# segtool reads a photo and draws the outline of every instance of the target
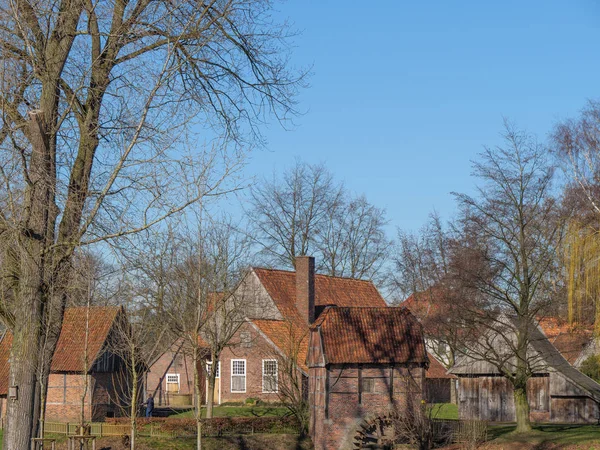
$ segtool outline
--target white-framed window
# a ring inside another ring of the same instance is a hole
[[[166,388],[167,392],[174,392],[178,393],[180,389],[180,374],[167,373],[166,378]]]
[[[207,374],[211,374],[210,373],[212,367],[212,363],[211,361],[207,361],[206,364],[206,368]],[[220,360],[217,364],[215,378],[218,379],[220,378]]]
[[[244,393],[246,392],[246,359],[232,359],[231,362],[231,392]]]
[[[278,361],[273,359],[267,359],[262,361],[262,373],[263,377],[262,382],[262,387],[263,393],[276,393],[278,390]]]

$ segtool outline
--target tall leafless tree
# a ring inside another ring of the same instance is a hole
[[[397,300],[402,300],[414,293],[424,293],[435,287],[439,287],[448,274],[449,258],[450,254],[449,250],[451,239],[451,232],[444,226],[441,218],[437,212],[433,212],[430,216],[428,221],[417,233],[413,233],[398,229],[398,236],[392,260],[393,264],[392,289]]]
[[[527,394],[527,381],[536,370],[540,358],[532,357],[531,346],[532,338],[531,331],[535,326],[537,316],[543,312],[553,288],[561,226],[556,202],[552,195],[553,168],[549,161],[548,151],[531,136],[507,123],[503,136],[505,145],[485,149],[473,166],[474,174],[481,182],[477,187],[477,195],[455,194],[461,211],[458,223],[460,227],[456,236],[456,245],[459,252],[452,269],[455,280],[472,293],[471,304],[460,305],[460,322],[471,328],[473,332],[464,334],[463,349],[471,358],[483,360],[493,365],[513,385],[518,433],[531,430]]]
[[[571,203],[579,207],[580,216],[588,216],[591,209],[597,215],[600,211],[600,101],[590,101],[577,118],[564,120],[556,125],[551,136],[552,147],[566,173],[569,186],[567,193],[571,198]],[[581,201],[583,197],[587,202],[587,214],[582,214]],[[596,218],[593,223],[597,224]]]
[[[62,0],[58,2],[20,0],[0,2],[0,40],[2,83],[0,102],[0,236],[5,277],[1,318],[13,331],[15,337],[11,355],[10,385],[18,386],[18,398],[9,401],[3,448],[14,450],[27,449],[35,429],[40,408],[39,361],[49,361],[58,338],[66,300],[65,290],[71,276],[70,261],[77,246],[113,239],[142,230],[176,213],[203,196],[216,195],[225,188],[220,181],[235,167],[240,146],[232,154],[219,145],[198,151],[193,133],[196,129],[223,142],[242,144],[259,136],[259,127],[271,111],[282,122],[294,111],[294,95],[302,77],[288,70],[286,28],[276,25],[270,16],[270,4],[267,0],[149,1]],[[41,378],[48,377],[48,367]]]
[[[248,247],[244,236],[236,232],[236,227],[227,219],[218,221],[198,213],[197,228],[184,234],[179,247],[177,264],[170,269],[163,313],[166,322],[181,341],[182,350],[190,359],[194,368],[195,415],[197,422],[197,448],[201,449],[201,439],[202,395],[205,388],[200,371],[206,374],[206,418],[212,417],[215,385],[220,355],[226,347],[234,344],[232,338],[244,320],[243,310],[247,305],[243,294],[235,292],[245,270],[245,264],[248,259]]]
[[[376,278],[385,263],[390,244],[385,232],[385,211],[370,204],[363,195],[354,199],[323,165],[313,165],[297,161],[293,167],[280,176],[274,176],[272,180],[264,180],[253,188],[249,213],[250,227],[254,238],[267,262],[279,267],[295,268],[295,257],[309,255],[317,256],[320,271],[330,275],[357,278]]]

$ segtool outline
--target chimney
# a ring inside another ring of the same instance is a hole
[[[313,323],[315,319],[315,260],[313,256],[300,256],[295,258],[296,274],[296,306],[302,317],[304,317],[309,325]]]

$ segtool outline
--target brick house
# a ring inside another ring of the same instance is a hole
[[[174,343],[150,365],[145,375],[145,387],[146,393],[145,398],[152,394],[155,400],[155,406],[190,406],[194,404],[194,363],[190,351],[186,351],[183,338]],[[204,386],[204,377],[203,371],[199,370],[200,384]],[[207,344],[199,338],[200,348],[206,348]],[[203,392],[202,402],[205,402],[205,392]]]
[[[310,432],[316,450],[360,448],[367,444],[383,445],[374,434],[386,417],[394,413],[401,414],[416,410],[424,399],[425,372],[429,364],[421,324],[405,307],[385,308],[330,307],[311,325],[308,357],[309,381]]]
[[[309,326],[328,305],[363,307],[386,307],[386,303],[371,281],[360,280],[315,274],[313,257],[298,257],[296,263],[296,272],[259,268],[251,268],[232,296],[244,306],[244,320],[220,357],[219,376],[215,398],[219,403],[245,401],[248,397],[270,402],[281,400],[282,388],[290,388],[289,383],[298,383],[298,389],[306,389],[308,381],[308,369],[306,362],[308,347]],[[297,372],[289,368],[291,363]]]
[[[124,398],[121,388],[128,381],[122,361],[110,348],[117,331],[127,320],[122,307],[80,307],[66,308],[62,329],[52,361],[48,385],[46,405],[46,420],[80,421],[82,400],[84,396],[84,417],[86,421],[100,421],[107,417],[120,416],[123,412],[120,405]],[[5,412],[9,383],[9,362],[12,334],[6,331],[0,342],[0,397],[2,401],[2,412]]]

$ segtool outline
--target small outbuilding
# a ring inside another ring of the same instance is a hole
[[[528,381],[527,394],[530,410],[530,419],[534,422],[573,423],[598,423],[600,419],[600,385],[573,367],[552,344],[538,326],[530,326],[530,348],[528,354],[537,360],[533,374]],[[459,418],[499,422],[515,421],[515,409],[512,383],[501,374],[496,366],[487,361],[463,355],[457,359],[456,365],[449,371],[459,379],[458,400]]]
[[[126,407],[123,403],[127,397],[127,389],[130,383],[130,377],[122,358],[113,351],[113,344],[119,332],[127,326],[127,318],[122,307],[101,307],[91,306],[66,308],[62,328],[51,365],[46,400],[46,419],[50,421],[75,422],[81,419],[83,407],[83,416],[85,421],[102,421],[107,417],[122,416],[126,411]],[[9,385],[10,355],[13,337],[7,330],[0,340],[0,415],[5,413]]]
[[[417,409],[424,402],[425,388],[425,372],[429,364],[421,324],[406,308],[377,307],[373,308],[347,307],[327,307],[311,327],[307,362],[309,374],[310,433],[316,450],[362,448],[367,443],[378,444],[379,422],[393,414]]]

